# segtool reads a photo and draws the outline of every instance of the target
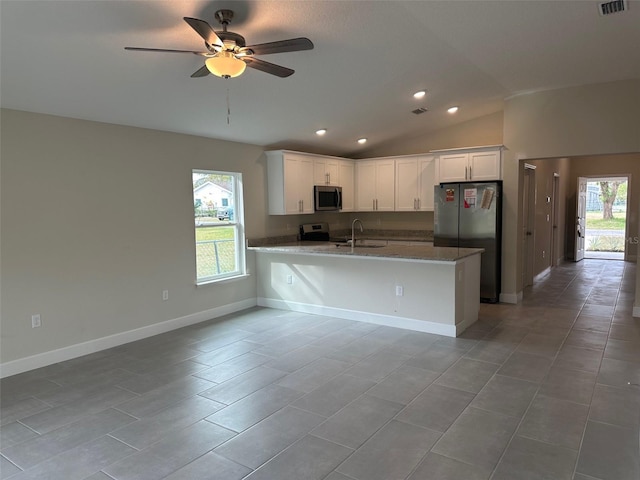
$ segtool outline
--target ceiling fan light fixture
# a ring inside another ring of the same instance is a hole
[[[207,69],[213,74],[219,77],[226,78],[233,78],[242,74],[246,68],[246,63],[236,58],[231,52],[226,51],[222,51],[212,57],[208,58],[205,62]]]

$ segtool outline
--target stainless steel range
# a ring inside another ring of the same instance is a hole
[[[300,225],[300,241],[330,241],[330,236],[328,223],[324,222],[319,223],[305,224]]]

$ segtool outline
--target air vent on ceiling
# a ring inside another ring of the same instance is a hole
[[[417,115],[424,113],[428,111],[426,107],[420,107],[420,108],[413,110],[412,109],[412,113],[416,114]]]
[[[628,0],[613,0],[606,2],[600,2],[598,5],[599,12],[601,16],[612,15],[610,14],[621,13],[628,9]]]

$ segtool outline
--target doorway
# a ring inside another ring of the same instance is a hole
[[[613,260],[624,260],[626,253],[628,192],[629,178],[625,176],[607,176],[607,177],[587,178],[586,222],[585,229],[585,258],[595,258]]]

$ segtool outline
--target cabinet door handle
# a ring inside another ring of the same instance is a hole
[[[473,167],[469,166],[469,180],[472,180],[472,168]]]
[[[469,179],[468,178],[467,174],[468,170],[468,168],[469,167],[465,166],[465,180]]]
[[[417,206],[416,210],[420,210],[420,198],[417,198],[416,201]]]

